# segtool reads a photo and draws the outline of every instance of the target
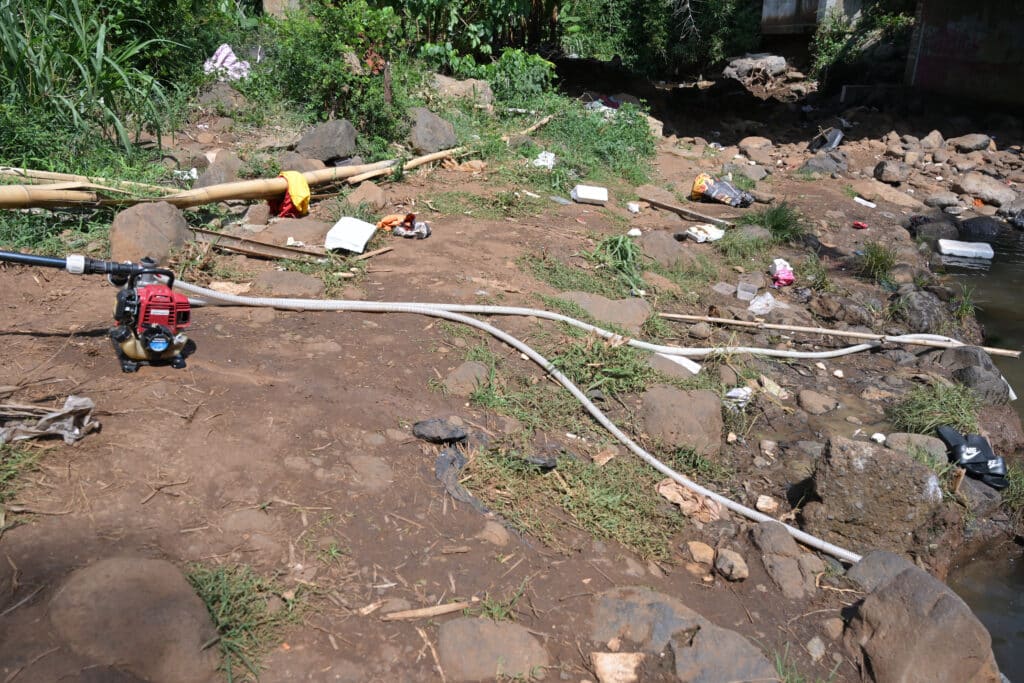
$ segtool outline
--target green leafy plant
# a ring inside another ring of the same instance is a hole
[[[638,290],[644,287],[641,274],[643,257],[642,250],[636,241],[626,235],[613,235],[602,239],[592,252],[584,252],[585,257],[591,261],[614,272],[631,289]]]
[[[877,242],[872,241],[864,244],[863,249],[857,260],[857,270],[863,276],[868,277],[880,283],[889,282],[892,270],[896,263],[896,253],[892,248]]]

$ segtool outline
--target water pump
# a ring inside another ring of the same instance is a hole
[[[154,261],[145,258],[138,264],[98,260],[80,255],[70,255],[63,259],[0,251],[0,261],[64,269],[73,274],[106,274],[111,283],[121,288],[117,294],[114,316],[115,325],[108,332],[123,372],[135,372],[143,365],[168,365],[178,369],[186,367],[186,359],[197,347],[182,331],[191,324],[191,307],[186,296],[173,291],[174,275],[172,271],[158,267]]]

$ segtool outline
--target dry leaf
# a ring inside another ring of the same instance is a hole
[[[695,493],[684,487],[671,479],[667,478],[657,484],[656,491],[665,498],[679,507],[685,516],[694,518],[697,522],[706,523],[720,519],[721,506],[715,501]]]
[[[617,449],[613,448],[605,448],[592,457],[592,461],[599,467],[603,466],[617,455]]]
[[[251,283],[238,283],[223,281],[214,281],[208,284],[209,289],[222,293],[234,295],[241,295],[250,291],[251,287]]]

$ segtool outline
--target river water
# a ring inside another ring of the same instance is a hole
[[[950,576],[950,585],[971,607],[991,633],[994,653],[1004,676],[1016,683],[1024,683],[1024,558],[1003,556],[992,558],[978,558]],[[1024,348],[1024,233],[1012,230],[993,243],[996,255],[989,269],[983,270],[954,269],[955,279],[973,290],[973,298],[978,309],[977,316],[985,329],[987,345],[1015,349]],[[995,362],[1020,398],[1013,404],[1024,420],[1024,359],[994,357]],[[955,646],[956,634],[950,634],[951,644]]]

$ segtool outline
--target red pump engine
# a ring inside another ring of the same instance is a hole
[[[170,270],[147,267],[129,276],[123,289],[118,292],[114,318],[118,324],[108,332],[124,372],[135,372],[142,364],[168,363],[175,368],[186,367],[185,359],[195,348],[195,344],[181,331],[190,325],[191,309],[187,296],[173,291],[174,274]]]

